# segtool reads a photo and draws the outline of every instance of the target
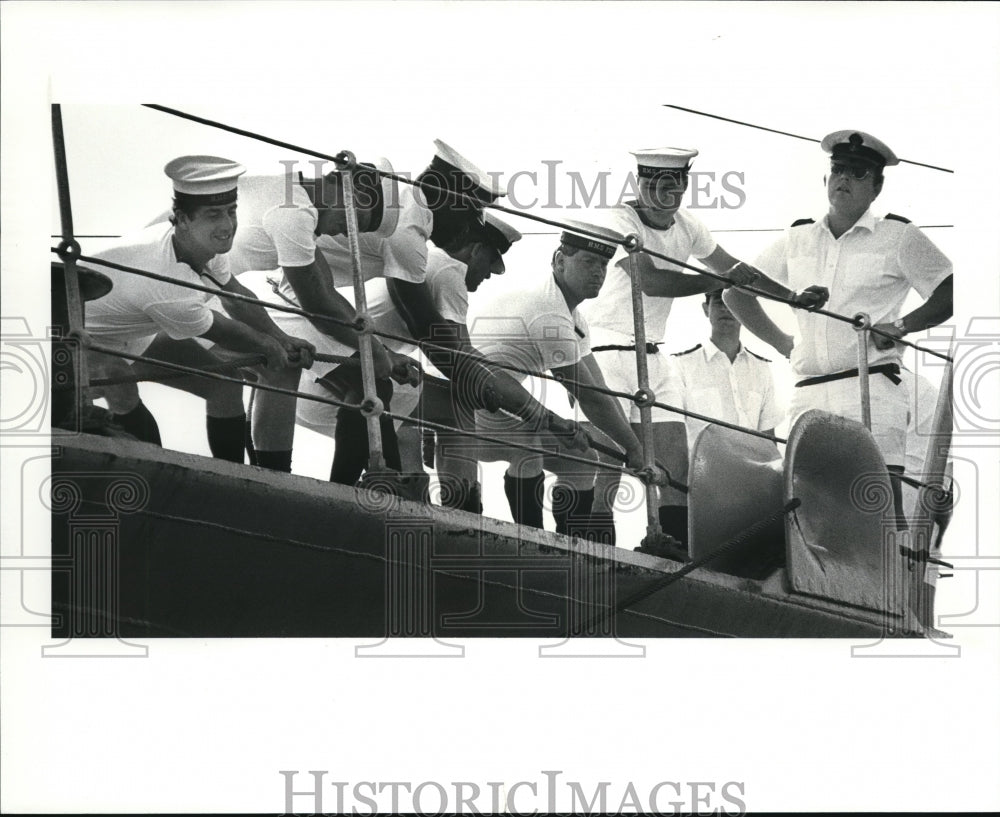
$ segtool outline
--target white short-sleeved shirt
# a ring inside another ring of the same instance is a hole
[[[469,301],[465,281],[467,265],[453,258],[437,247],[429,246],[426,279],[432,301],[444,319],[464,325],[467,318]],[[378,330],[410,338],[411,332],[392,299],[385,278],[375,278],[365,282],[365,289],[367,309]],[[383,338],[383,342],[389,349],[404,354],[411,354],[417,350],[416,344]],[[343,287],[338,290],[351,304],[355,303],[353,287]]]
[[[315,231],[318,223],[318,212],[305,189],[290,174],[244,177],[239,180],[237,217],[238,225],[232,250],[228,253],[233,274],[238,274],[251,270],[272,270],[281,267],[299,267],[308,265],[314,260],[316,249]]]
[[[673,356],[683,387],[683,408],[748,428],[761,431],[774,428],[784,416],[776,402],[773,377],[768,361],[750,352],[742,346],[733,361],[709,339],[693,349]],[[693,443],[698,433],[708,423],[694,418],[686,418],[689,445]]]
[[[387,238],[374,233],[360,233],[359,238],[363,279],[368,280],[379,277],[394,278],[413,283],[424,282],[428,255],[427,243],[433,228],[433,214],[426,204],[422,193],[410,185],[402,184],[398,186],[399,204],[397,225]],[[324,236],[317,237],[316,246],[325,258],[331,270],[336,287],[353,286],[353,269],[348,236]],[[291,287],[284,281],[282,287],[286,295],[292,295]]]
[[[715,240],[705,225],[683,207],[676,212],[673,224],[665,230],[655,229],[643,223],[635,207],[635,202],[628,202],[611,210],[606,225],[624,235],[633,233],[641,236],[644,248],[663,254],[682,262],[687,262],[690,257],[702,259],[710,255],[717,247]],[[582,311],[596,334],[601,330],[601,342],[634,342],[634,328],[630,277],[618,262],[627,263],[628,253],[620,246],[618,251],[609,264],[607,278],[599,296],[583,304]],[[645,333],[648,342],[658,342],[664,339],[666,322],[671,309],[673,298],[643,295]],[[669,264],[661,259],[651,258],[657,268],[669,268]],[[616,338],[606,333],[613,333],[621,337]]]
[[[225,313],[220,299],[216,296],[94,264],[94,268],[111,278],[113,288],[107,295],[87,304],[85,312],[86,329],[98,344],[138,353],[161,331],[176,340],[198,337],[211,328],[214,312]],[[173,244],[174,226],[167,222],[155,224],[109,248],[97,253],[95,257],[203,286],[223,286],[231,279],[227,256],[216,256],[207,263],[202,274],[197,273],[186,263],[178,261]]]
[[[466,283],[467,265],[453,258],[438,248],[431,246],[428,255],[426,282],[430,290],[432,299],[442,317],[450,321],[464,325],[467,321],[469,308],[469,295]]]
[[[513,293],[508,293],[483,308],[470,329],[473,345],[491,361],[515,365],[538,373],[577,363],[591,352],[589,328],[579,309],[570,310],[551,272],[536,286]],[[527,376],[511,371],[511,376],[522,381]]]
[[[814,284],[830,289],[830,300],[824,308],[848,316],[863,312],[868,314],[873,324],[891,322],[899,318],[904,302],[912,287],[926,299],[952,272],[951,261],[914,225],[892,218],[876,218],[869,209],[839,240],[834,238],[828,226],[828,218],[792,227],[757,259],[756,266],[775,280],[797,291]],[[792,368],[798,376],[815,376],[857,368],[857,331],[849,324],[802,310],[796,310],[799,333],[791,358]],[[869,342],[869,364],[899,361],[902,352],[899,347],[881,351]]]

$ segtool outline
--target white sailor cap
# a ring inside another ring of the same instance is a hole
[[[643,178],[654,178],[661,175],[671,175],[680,171],[685,172],[689,170],[693,159],[698,155],[698,150],[689,148],[663,147],[630,151],[636,159],[638,167],[638,177]]]
[[[395,179],[382,175],[380,179],[379,190],[382,200],[382,217],[379,226],[372,232],[376,237],[387,238],[394,233],[398,224],[401,206],[398,183]],[[393,165],[386,157],[378,157],[373,163],[376,169],[382,173],[394,173]]]
[[[236,201],[237,195],[238,177],[246,172],[246,168],[240,164],[224,158],[202,155],[181,156],[169,162],[164,168],[164,173],[172,180],[175,193],[190,197],[196,197],[201,204],[226,204]]]
[[[486,210],[485,215],[485,224],[483,228],[484,242],[497,250],[502,254],[507,252],[512,244],[522,238],[522,234],[509,224],[494,215],[491,210]]]
[[[625,236],[619,232],[603,225],[575,220],[567,220],[563,223],[570,229],[564,230],[560,237],[561,244],[578,248],[595,253],[607,259],[613,258]],[[585,235],[572,231],[575,229],[597,235]]]
[[[841,160],[846,159],[861,160],[880,166],[893,166],[898,165],[900,160],[885,143],[873,136],[862,131],[852,130],[841,130],[829,134],[822,140],[821,147],[824,151],[831,154],[833,159]]]
[[[504,187],[496,180],[452,147],[441,140],[437,138],[434,142],[436,152],[429,169],[443,177],[444,184],[448,190],[472,196],[481,203],[490,203],[507,194]]]

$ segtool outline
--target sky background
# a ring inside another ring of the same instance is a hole
[[[751,259],[776,233],[727,231],[782,227],[825,211],[824,156],[816,145],[662,107],[666,102],[815,138],[838,128],[859,128],[878,135],[902,157],[954,169],[954,175],[906,165],[890,169],[877,207],[935,227],[927,233],[954,260],[959,279],[955,326],[968,336],[971,318],[997,319],[998,236],[998,10],[978,4],[286,3],[12,3],[2,4],[3,315],[46,326],[47,291],[29,271],[46,268],[50,233],[58,233],[48,104],[63,102],[76,232],[116,235],[144,225],[170,202],[162,165],[179,154],[225,155],[264,173],[292,154],[139,107],[153,101],[329,153],[348,147],[361,158],[387,155],[399,171],[420,172],[440,137],[490,171],[539,173],[539,198],[546,199],[545,162],[558,161],[556,200],[569,200],[565,171],[591,179],[606,170],[614,193],[634,165],[628,149],[673,145],[698,147],[697,171],[743,173],[746,199],[739,209],[707,208],[697,212],[729,252]],[[3,628],[4,806],[6,810],[281,810],[281,769],[328,769],[341,780],[534,780],[554,767],[581,781],[744,780],[750,809],[929,809],[997,806],[998,655],[994,628],[954,628],[962,657],[853,660],[845,642],[651,643],[640,660],[540,661],[531,643],[469,642],[464,661],[354,660],[353,642],[154,642],[146,661],[41,661],[44,632]],[[996,515],[985,500],[959,506],[951,540],[962,554],[996,553]],[[483,288],[511,287],[547,271],[554,235],[528,235],[507,254],[508,274]],[[996,456],[977,437],[961,456],[976,481],[969,498],[996,496]],[[706,330],[696,298],[676,305],[667,330],[672,349],[689,348]],[[166,445],[194,446],[184,409],[162,421]],[[957,606],[976,597],[972,572],[953,578]],[[18,452],[4,449],[6,508],[10,499]],[[25,507],[30,529],[45,531],[44,508]],[[3,538],[23,536],[7,512]],[[971,403],[996,399],[992,392],[961,393]],[[514,189],[530,200],[533,187],[523,175]],[[44,583],[31,586],[44,610]]]

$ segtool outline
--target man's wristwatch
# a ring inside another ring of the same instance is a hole
[[[907,332],[903,318],[901,318],[892,322],[892,326],[899,331],[903,335],[907,334]]]

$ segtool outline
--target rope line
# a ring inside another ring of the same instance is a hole
[[[332,161],[339,164],[342,158],[295,145],[291,143],[271,138],[255,132],[238,128],[161,105],[144,103],[142,106],[181,118],[267,143],[276,146],[292,150],[307,155]]]
[[[527,445],[422,419],[405,416],[386,410],[381,415],[402,423],[419,425],[462,436],[470,437],[534,453],[557,457],[593,467],[641,478],[630,469],[557,451]],[[219,381],[247,385],[246,381],[240,378],[229,377],[205,370],[128,353],[92,344],[89,348],[93,351],[135,361],[148,363],[176,372],[178,377],[190,375],[201,376]],[[252,384],[253,388],[306,399],[340,408],[362,410],[365,406],[302,392],[271,386],[260,382]],[[606,446],[595,444],[605,453],[623,460],[623,455]],[[679,483],[675,487],[686,487]],[[101,381],[94,381],[97,386]],[[235,362],[229,362],[230,367]]]
[[[665,107],[697,115],[715,119],[747,127],[794,138],[819,144],[821,140],[746,122],[672,104],[664,104]],[[901,158],[899,162],[910,164],[953,174],[953,170],[921,162]]]
[[[904,473],[890,472],[890,475],[895,477],[914,488],[925,488],[929,490],[938,492],[943,495],[948,496],[952,493],[943,483],[928,483],[907,475]]]
[[[643,481],[641,477],[631,470],[627,468],[598,460],[592,460],[558,451],[554,451],[511,441],[478,432],[470,431],[423,419],[399,415],[389,411],[384,411],[383,415],[405,424],[418,425],[438,431],[443,431],[456,434],[460,436],[473,438],[533,453],[546,455],[581,463],[590,467],[606,470],[635,477]],[[607,446],[601,446],[606,452],[622,460],[625,455],[615,452]],[[543,432],[538,433],[551,433],[556,436],[554,432]]]
[[[631,606],[675,583],[695,570],[705,566],[710,562],[738,547],[785,515],[793,511],[801,505],[801,500],[793,498],[780,509],[757,521],[715,550],[697,559],[687,563],[679,570],[652,582],[646,587],[628,596],[608,610],[598,613],[579,628],[576,634],[581,635],[592,631],[606,619],[619,614]]]

